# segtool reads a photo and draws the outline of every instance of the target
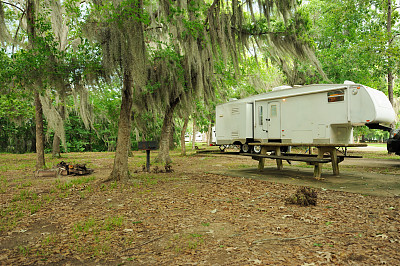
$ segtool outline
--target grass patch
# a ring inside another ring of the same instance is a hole
[[[196,233],[188,233],[186,234],[175,234],[169,242],[166,248],[167,249],[172,249],[176,252],[178,253],[183,252],[188,252],[188,251],[197,249],[198,247],[204,243],[204,236],[200,234]]]
[[[86,220],[80,221],[73,226],[74,245],[70,248],[80,253],[83,253],[92,257],[97,257],[103,255],[107,255],[111,253],[111,248],[110,250],[111,243],[114,239],[115,231],[119,230],[125,222],[124,217],[120,216],[112,216],[114,217],[109,217],[103,220],[99,220],[91,217]]]
[[[38,197],[39,196],[35,193],[31,191],[25,190],[21,190],[19,194],[15,195],[14,196],[12,200],[14,202],[19,201],[36,200]]]
[[[0,183],[0,193],[4,193],[6,192],[8,187],[8,183],[6,178],[5,176],[1,176]]]

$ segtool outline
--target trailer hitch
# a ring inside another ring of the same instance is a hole
[[[370,129],[377,129],[385,131],[391,132],[392,128],[390,127],[385,126],[374,123],[369,123],[371,124],[364,124]]]

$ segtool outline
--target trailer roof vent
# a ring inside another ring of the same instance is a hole
[[[233,107],[231,111],[232,116],[233,115],[241,113],[240,112],[239,107]]]
[[[236,98],[231,98],[230,97],[229,102],[239,100]]]
[[[275,91],[287,89],[291,89],[292,87],[287,85],[283,85],[283,86],[276,87],[271,90],[274,91]]]
[[[356,84],[352,81],[346,80],[345,82],[344,80],[344,84]]]

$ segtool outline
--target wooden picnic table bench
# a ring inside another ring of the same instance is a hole
[[[305,143],[272,143],[249,143],[249,145],[254,146],[261,146],[261,150],[260,154],[249,154],[259,161],[258,169],[261,171],[264,169],[265,158],[275,159],[276,161],[278,170],[282,170],[283,168],[282,160],[295,161],[302,161],[307,162],[314,165],[314,178],[321,179],[322,167],[322,163],[327,163],[332,162],[333,175],[339,175],[339,162],[343,161],[345,156],[337,156],[337,148],[342,147],[348,148],[349,147],[364,147],[368,144],[327,144]],[[300,147],[315,147],[318,149],[318,153],[316,157],[312,156],[306,156],[304,155],[300,156],[291,154],[286,155],[281,153],[281,147],[285,146]],[[272,150],[274,154],[268,155],[267,152]],[[326,152],[329,154],[329,157],[324,156]]]
[[[317,163],[326,163],[331,162],[331,159],[326,157],[321,159],[318,159],[316,155],[314,156],[307,156],[309,155],[303,156],[291,155],[287,155],[283,153],[281,156],[273,155],[252,154],[240,153],[240,155],[249,156],[253,157],[251,158],[257,160],[261,158],[276,159],[280,159],[288,161],[302,161],[312,163],[310,164]]]

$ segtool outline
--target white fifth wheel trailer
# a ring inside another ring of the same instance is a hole
[[[216,145],[240,145],[242,152],[249,152],[253,149],[247,143],[268,142],[290,143],[339,144],[348,144],[353,143],[353,126],[384,124],[392,123],[395,119],[395,113],[385,94],[372,88],[351,82],[346,82],[342,84],[319,84],[296,87],[285,86],[276,88],[270,92],[238,100],[232,100],[216,107]]]

